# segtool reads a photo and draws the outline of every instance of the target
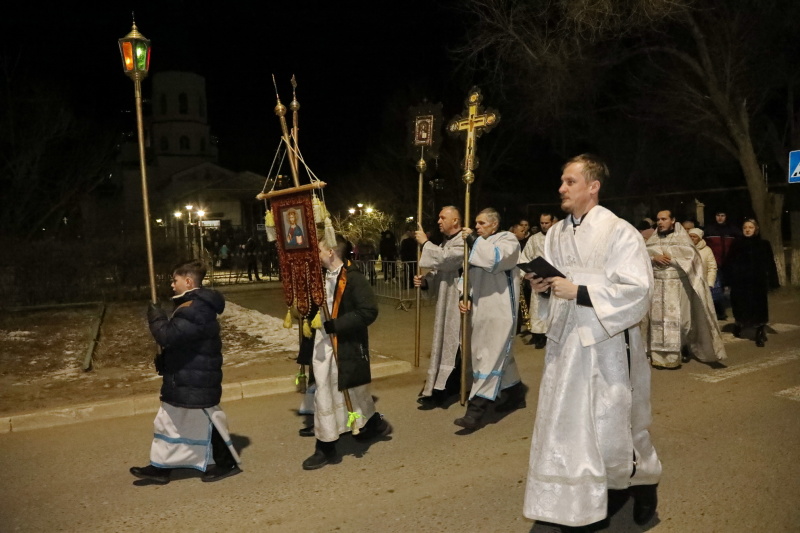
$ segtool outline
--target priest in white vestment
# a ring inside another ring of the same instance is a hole
[[[471,311],[471,348],[472,382],[466,414],[453,422],[457,425],[469,429],[477,429],[483,425],[483,417],[489,407],[495,405],[495,411],[508,411],[525,407],[525,387],[521,381],[512,350],[516,329],[518,303],[520,294],[518,261],[520,250],[517,238],[508,231],[498,231],[500,219],[496,210],[489,208],[480,212],[476,218],[477,239],[469,228],[463,228],[462,233],[465,242],[470,246],[469,265],[470,305],[466,307],[460,300],[459,308],[463,314]],[[503,397],[495,404],[501,391],[505,391]]]
[[[464,254],[464,240],[460,238],[461,226],[461,214],[455,206],[446,206],[439,213],[438,224],[444,240],[439,247],[429,241],[421,225],[414,236],[422,248],[419,267],[430,270],[423,276],[415,276],[414,283],[416,287],[420,287],[423,297],[437,300],[429,367],[425,385],[417,401],[421,404],[420,409],[427,410],[443,405],[453,394],[458,394],[460,387],[460,367],[459,360],[461,336],[461,316],[458,309],[459,293],[458,282],[460,278]]]
[[[652,263],[655,281],[649,321],[649,344],[648,349],[653,367],[674,369],[689,361],[691,355],[704,362],[710,363],[725,359],[726,354],[715,312],[710,288],[707,283],[702,259],[683,226],[677,223],[669,210],[662,210],[657,215],[657,231],[646,240],[646,247]],[[684,346],[689,353],[681,353]]]
[[[661,476],[661,465],[650,439],[650,371],[638,324],[649,308],[653,277],[643,240],[634,227],[598,204],[599,188],[608,175],[607,166],[595,156],[586,153],[569,161],[564,167],[559,190],[563,210],[571,215],[551,228],[546,237],[544,258],[566,276],[542,278],[530,273],[532,289],[540,299],[539,315],[546,321],[548,339],[533,436],[524,504],[526,518],[575,527],[590,525],[607,517],[608,490],[628,490],[634,499],[634,520],[642,526],[653,518],[657,503],[656,485]]]

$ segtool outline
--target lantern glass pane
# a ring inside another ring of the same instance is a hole
[[[121,43],[121,49],[122,51],[124,64],[126,71],[132,71],[134,68],[134,62],[133,57],[132,46],[131,42],[127,41]]]
[[[151,52],[151,47],[148,46],[147,51],[146,66],[145,70],[149,71],[150,60]]]
[[[137,71],[147,71],[147,45],[143,42],[137,42],[135,46],[136,48],[136,56],[135,58]]]

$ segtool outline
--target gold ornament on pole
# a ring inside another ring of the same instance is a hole
[[[124,72],[134,81],[138,140],[141,180],[148,267],[151,297],[152,304],[157,302],[154,267],[150,226],[150,217],[145,154],[144,134],[142,114],[142,104],[141,81],[148,76],[150,62],[151,48],[150,41],[139,32],[134,19],[131,31],[124,37],[118,40]]]
[[[479,88],[475,85],[469,92],[465,104],[467,108],[463,116],[458,115],[448,124],[448,131],[452,134],[466,133],[466,146],[465,157],[462,164],[463,171],[462,178],[466,186],[465,191],[465,205],[463,217],[465,227],[470,225],[470,187],[475,178],[474,170],[478,167],[478,159],[475,155],[476,140],[482,133],[490,131],[500,120],[499,113],[491,109],[484,111],[481,105],[483,97]],[[471,336],[469,314],[462,314],[461,332],[461,353],[462,357],[460,402],[462,406],[466,404],[467,398],[467,369],[471,364]],[[463,262],[463,287],[462,302],[466,308],[469,303],[470,294],[469,285],[469,246],[465,246]]]

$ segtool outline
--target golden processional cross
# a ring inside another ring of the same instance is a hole
[[[462,222],[464,227],[470,227],[470,187],[475,178],[474,171],[478,166],[478,160],[475,154],[476,140],[482,133],[490,131],[500,120],[500,114],[491,109],[484,111],[481,105],[483,97],[478,87],[472,87],[465,102],[467,109],[464,116],[458,115],[448,124],[448,131],[452,134],[466,133],[466,148],[465,157],[462,164],[464,170],[462,178],[466,185],[465,196],[465,205]],[[464,405],[467,399],[467,367],[471,366],[470,327],[470,314],[464,313],[462,317],[461,326],[461,380],[460,403]],[[470,295],[469,286],[469,247],[465,245],[462,269],[463,273],[463,286],[462,301],[465,307],[469,302]]]

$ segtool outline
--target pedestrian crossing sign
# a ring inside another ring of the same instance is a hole
[[[791,151],[789,154],[789,183],[800,183],[800,150],[795,151]]]

